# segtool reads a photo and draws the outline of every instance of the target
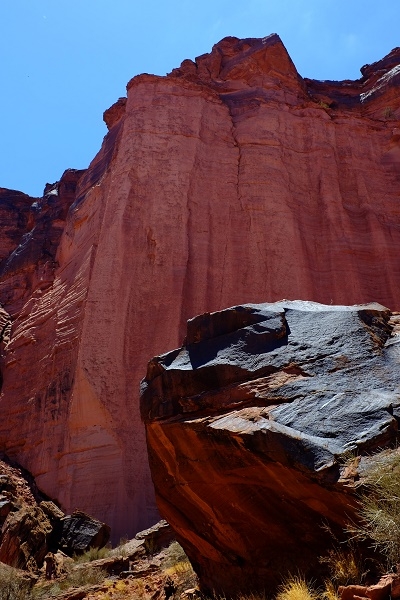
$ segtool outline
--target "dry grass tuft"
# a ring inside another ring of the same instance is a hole
[[[49,598],[55,598],[60,594],[72,588],[77,588],[85,586],[101,584],[104,582],[107,577],[107,573],[102,569],[95,568],[89,564],[81,568],[74,568],[70,570],[66,576],[56,581],[48,582],[33,587],[32,596],[36,600],[46,600]]]
[[[281,586],[276,597],[276,600],[318,600],[318,592],[309,585],[304,579],[299,576],[295,577],[291,577],[285,582]]]
[[[31,600],[31,585],[27,580],[22,578],[18,572],[12,568],[0,565],[0,600]]]
[[[351,549],[344,550],[342,549],[331,549],[326,557],[321,557],[319,562],[327,564],[330,572],[330,578],[333,584],[337,586],[353,584],[357,584],[361,582],[363,575],[362,562],[355,550]]]
[[[326,581],[325,582],[325,588],[323,592],[322,593],[322,597],[326,600],[339,600],[340,597],[339,597],[338,593],[337,588],[333,582],[328,580]]]
[[[105,558],[110,555],[110,549],[106,547],[98,548],[90,547],[88,550],[81,554],[76,554],[72,557],[74,561],[79,564],[90,562],[100,559]]]
[[[373,466],[368,470],[366,475],[367,479],[365,492],[360,496],[360,514],[362,521],[361,525],[353,525],[348,531],[357,539],[372,540],[373,546],[381,551],[387,558],[390,566],[399,562],[400,554],[400,452],[392,452],[383,454],[374,460]]]

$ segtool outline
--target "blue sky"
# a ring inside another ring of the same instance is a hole
[[[186,58],[193,58],[210,50],[213,44],[229,34],[239,37],[262,37],[274,32],[279,34],[301,75],[319,79],[357,79],[361,65],[377,61],[400,43],[400,2],[396,0],[337,0],[331,3],[324,0],[205,0],[201,2],[181,1],[135,0],[1,0],[0,11],[0,111],[1,119],[0,186],[20,190],[35,196],[41,195],[45,184],[58,180],[66,168],[86,168],[98,150],[106,130],[102,120],[102,112],[125,93],[126,82],[136,74],[146,72],[164,75]]]

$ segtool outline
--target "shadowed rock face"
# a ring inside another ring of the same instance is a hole
[[[54,503],[43,498],[30,474],[22,471],[17,467],[0,460],[0,561],[17,568],[35,571],[43,565],[44,558],[48,552],[56,552],[59,548],[72,557],[74,553],[81,553],[91,547],[103,547],[108,541],[110,534],[110,528],[87,515],[78,511],[66,516]]]
[[[0,231],[0,302],[13,321],[11,337],[2,359],[3,386],[0,401],[0,447],[31,472],[48,497],[57,498],[67,513],[77,507],[110,524],[116,541],[158,521],[138,404],[138,385],[150,357],[182,344],[188,317],[245,302],[298,298],[337,303],[378,302],[395,309],[400,281],[399,178],[400,153],[398,76],[399,50],[377,63],[364,68],[362,78],[355,82],[314,82],[301,78],[277,35],[262,39],[225,38],[206,55],[185,62],[166,77],[139,75],[129,82],[127,96],[107,110],[104,117],[109,129],[101,150],[85,172],[67,171],[57,185],[46,187],[44,199],[32,199],[14,192],[0,191],[2,227]]]
[[[150,462],[159,510],[173,528],[197,570],[204,589],[230,593],[254,588],[271,589],[286,572],[313,572],[317,558],[325,553],[333,541],[324,524],[341,538],[344,527],[354,515],[355,498],[341,475],[346,454],[352,450],[362,455],[394,444],[398,438],[398,421],[400,414],[400,337],[396,330],[398,317],[380,305],[330,306],[307,302],[281,302],[270,304],[237,306],[220,312],[204,314],[188,322],[186,346],[151,360],[142,388],[141,409],[146,426]]]

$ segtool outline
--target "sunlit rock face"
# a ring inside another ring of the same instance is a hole
[[[188,322],[185,346],[151,360],[142,387],[141,408],[146,427],[151,469],[159,510],[172,527],[198,573],[203,590],[235,595],[253,590],[272,590],[288,575],[297,571],[315,579],[321,566],[317,560],[343,539],[345,527],[356,520],[354,483],[361,473],[364,457],[396,444],[400,414],[399,337],[399,317],[380,305],[334,306],[301,301],[282,301],[277,303],[244,305],[197,317]],[[353,455],[352,472],[346,461]]]
[[[400,277],[399,185],[400,137],[399,50],[363,70],[363,78],[354,82],[315,82],[301,78],[277,35],[261,39],[225,38],[208,54],[183,64],[166,77],[139,75],[128,83],[128,93],[104,114],[109,130],[99,153],[85,172],[67,171],[58,184],[47,186],[40,200],[17,194],[10,205],[0,193],[1,218],[9,224],[1,229],[0,302],[13,321],[11,339],[2,357],[3,388],[1,397],[0,448],[32,472],[43,492],[58,499],[66,512],[78,507],[111,525],[114,539],[146,527],[158,519],[138,405],[138,385],[150,357],[182,344],[188,317],[239,303],[295,298],[331,303],[379,302],[396,309]]]

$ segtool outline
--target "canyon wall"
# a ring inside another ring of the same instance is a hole
[[[400,231],[399,227],[400,153],[400,49],[396,49],[376,64],[364,67],[359,81],[317,82],[301,78],[277,35],[261,39],[226,38],[194,62],[188,60],[166,77],[139,75],[128,82],[126,99],[121,99],[103,115],[109,130],[99,153],[85,172],[66,171],[58,184],[46,186],[43,199],[31,199],[20,193],[0,190],[1,217],[9,225],[1,230],[0,301],[12,320],[11,340],[6,344],[1,363],[3,382],[1,396],[0,449],[32,472],[41,490],[59,501],[66,512],[79,507],[112,526],[114,540],[154,523],[157,514],[138,405],[139,382],[151,357],[182,344],[188,317],[234,304],[296,298],[336,304],[376,301],[393,309],[398,307]]]

